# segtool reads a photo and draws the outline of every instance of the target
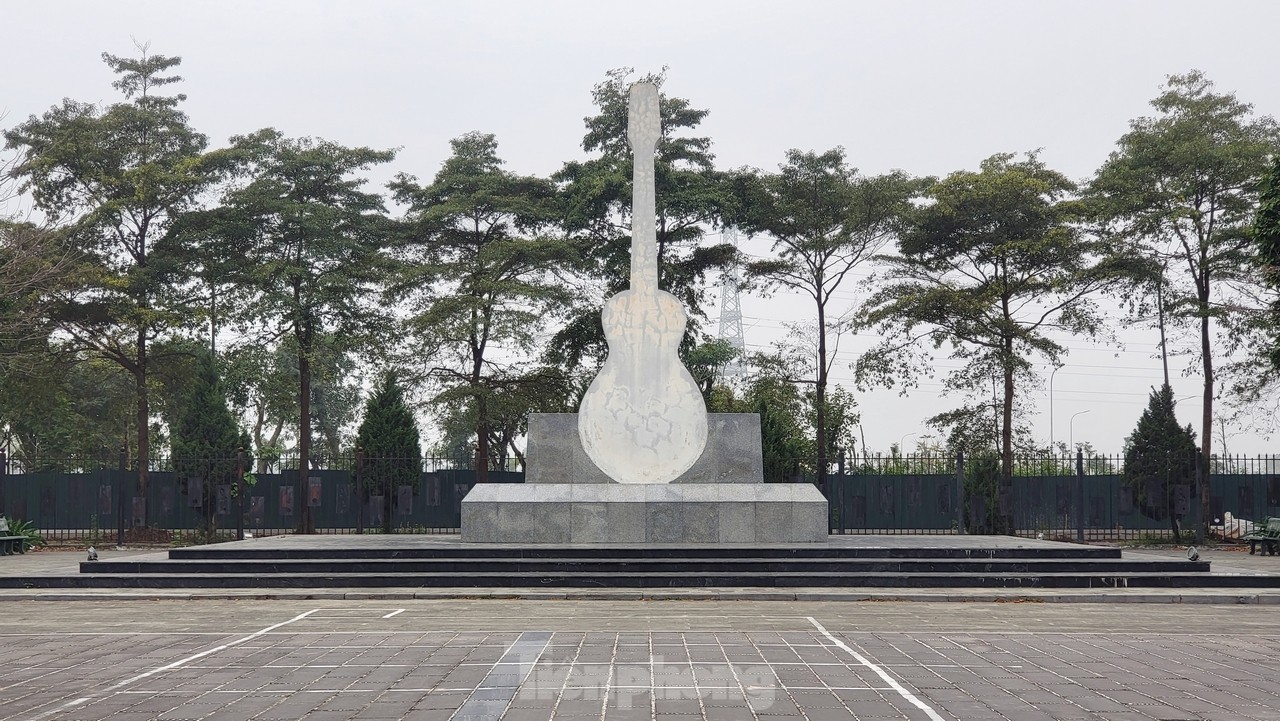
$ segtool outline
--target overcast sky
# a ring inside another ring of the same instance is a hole
[[[510,170],[546,175],[581,155],[582,119],[593,112],[589,92],[610,68],[632,66],[642,73],[669,67],[666,91],[712,112],[703,125],[722,167],[775,168],[789,147],[816,151],[844,145],[851,163],[869,174],[900,168],[914,174],[940,175],[976,165],[994,152],[1039,150],[1048,165],[1076,179],[1086,178],[1100,165],[1132,118],[1145,114],[1166,75],[1196,68],[1263,114],[1280,115],[1274,47],[1280,4],[1269,0],[1201,2],[1164,1],[978,2],[725,1],[573,2],[233,2],[6,2],[4,40],[0,44],[0,125],[11,126],[65,98],[108,103],[118,100],[100,54],[135,55],[134,40],[150,43],[152,53],[181,56],[191,122],[215,144],[264,126],[348,144],[402,149],[390,169],[430,178],[448,154],[448,139],[473,130],[495,133]],[[1076,342],[1054,389],[1055,438],[1091,441],[1100,451],[1118,453],[1159,377],[1149,334],[1120,331],[1128,345],[1119,353]],[[932,382],[905,400],[883,391],[861,397],[867,444],[881,450],[903,439],[909,448],[925,432],[922,419],[951,405]],[[779,336],[781,321],[805,316],[793,298],[742,298],[748,344],[766,346]],[[1199,425],[1198,379],[1177,380],[1180,419]],[[1274,452],[1276,445],[1253,433],[1228,429],[1229,452]],[[1032,391],[1040,407],[1036,432],[1049,439],[1048,386]],[[847,363],[870,339],[852,339],[844,344],[836,378],[850,378]]]

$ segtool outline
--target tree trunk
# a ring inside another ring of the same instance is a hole
[[[309,343],[300,343],[298,364],[300,380],[299,447],[299,476],[295,503],[299,512],[298,533],[307,534],[314,533],[314,526],[311,516],[307,493],[307,480],[309,475],[311,439],[310,397],[311,393],[311,372],[309,360]]]
[[[815,431],[817,447],[816,452],[816,482],[818,489],[826,489],[827,441],[825,403],[827,379],[827,352],[824,302],[818,304],[818,347],[817,370],[815,393]]]
[[[1210,522],[1210,505],[1208,481],[1212,444],[1213,399],[1214,373],[1211,351],[1209,307],[1208,302],[1208,285],[1206,281],[1201,291],[1201,340],[1204,378],[1201,449],[1203,470],[1197,479],[1200,484],[1199,489],[1203,532],[1207,535],[1207,526]]]
[[[1003,386],[1003,400],[1000,441],[1001,445],[1001,468],[1002,484],[1012,484],[1012,418],[1015,393],[1014,378],[1014,373],[1012,365],[1013,351],[1013,340],[1010,336],[1004,339]]]
[[[136,420],[137,424],[138,493],[145,498],[149,480],[149,408],[147,388],[147,348],[146,327],[139,329],[136,344],[137,361],[135,374],[137,414]]]
[[[490,427],[487,418],[487,404],[484,398],[477,398],[477,406],[478,422],[476,431],[477,439],[475,450],[475,461],[474,466],[475,480],[477,484],[488,482],[489,449],[490,449],[489,438]]]

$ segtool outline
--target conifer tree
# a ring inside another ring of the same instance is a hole
[[[230,410],[212,357],[203,354],[197,361],[197,370],[177,423],[173,425],[171,446],[174,466],[181,490],[188,492],[187,480],[198,478],[199,507],[203,515],[202,532],[208,541],[216,529],[215,502],[215,487],[220,484],[229,484],[235,481],[237,457],[244,437]]]
[[[421,458],[420,435],[412,410],[408,406],[394,373],[386,373],[367,402],[364,419],[358,430],[357,445],[364,450],[364,484],[368,492],[381,494],[383,501],[383,531],[390,534],[392,524],[393,494],[397,487],[403,485],[416,486],[421,474]]]
[[[1176,486],[1190,484],[1194,481],[1197,449],[1194,432],[1189,425],[1184,428],[1178,424],[1175,412],[1175,403],[1171,387],[1165,383],[1159,390],[1152,391],[1147,409],[1143,413],[1133,434],[1127,438],[1124,474],[1124,483],[1134,490],[1135,501],[1143,514],[1155,520],[1169,520],[1175,540],[1181,541],[1179,522],[1174,503]]]

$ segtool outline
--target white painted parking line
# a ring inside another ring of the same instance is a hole
[[[401,608],[396,610],[386,614],[386,615],[382,616],[383,619],[388,619],[393,617],[403,612],[407,609]]]
[[[313,609],[287,620],[267,627],[248,635],[150,670],[116,683],[99,692],[90,694],[67,702],[59,706],[32,717],[29,721],[41,721],[61,711],[81,705],[115,692],[124,687],[150,677],[182,666],[221,651],[256,639],[280,628],[301,620],[321,610]]]
[[[834,645],[849,654],[861,664],[874,672],[904,699],[924,712],[929,717],[930,721],[944,721],[943,717],[938,714],[934,709],[910,692],[884,670],[860,654],[831,634],[814,617],[805,617],[813,626]]]

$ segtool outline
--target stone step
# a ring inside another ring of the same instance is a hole
[[[706,546],[633,545],[611,546],[543,546],[442,544],[438,547],[406,547],[395,545],[342,548],[255,548],[241,545],[220,544],[173,549],[168,552],[171,559],[268,559],[294,560],[315,559],[485,559],[533,558],[552,559],[650,559],[716,558],[799,559],[916,559],[1121,559],[1121,548],[1058,544],[1051,547],[917,547],[785,546]]]
[[[970,588],[1280,588],[1280,576],[1191,573],[952,573],[878,573],[788,572],[760,573],[702,572],[641,573],[635,572],[584,573],[425,573],[403,574],[363,573],[327,574],[82,574],[70,576],[0,577],[0,588],[432,588],[519,588],[523,587],[608,588],[785,587]]]
[[[1209,562],[1102,559],[933,559],[797,558],[779,559],[757,558],[625,558],[621,559],[575,558],[477,558],[408,559],[177,559],[154,561],[119,560],[81,563],[80,572],[92,574],[133,573],[143,574],[238,573],[260,574],[407,573],[599,573],[622,572],[666,573],[791,573],[817,572],[862,573],[1044,573],[1209,572]]]

